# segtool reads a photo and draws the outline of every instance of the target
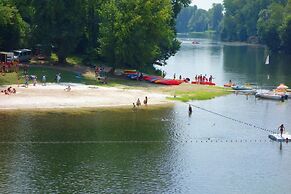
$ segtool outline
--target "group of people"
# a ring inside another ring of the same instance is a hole
[[[195,79],[195,82],[201,82],[199,83],[204,82],[211,82],[212,84],[213,79],[214,79],[212,75],[208,76],[210,77],[208,79],[206,74],[203,76],[201,73],[200,75],[196,75],[194,79]]]
[[[173,78],[175,81],[176,77],[176,74],[174,73]],[[179,75],[179,80],[182,80],[182,75]]]
[[[138,98],[136,103],[133,103],[133,108],[140,107],[142,105],[140,99]],[[148,103],[148,97],[146,96],[143,102],[143,103],[146,107]]]
[[[2,90],[1,89],[1,93],[4,93],[6,95],[15,94],[16,93],[16,89],[11,87],[11,86],[6,89]]]
[[[214,79],[212,75],[211,74],[208,78],[206,74],[205,75],[199,74],[201,75],[196,75],[194,78],[195,82],[203,83],[204,82],[211,82],[212,84],[213,79]],[[179,77],[179,80],[183,80],[190,81],[190,79],[188,78],[185,79],[184,77],[183,79],[181,74]],[[176,74],[174,73],[173,79],[175,80],[176,78]]]

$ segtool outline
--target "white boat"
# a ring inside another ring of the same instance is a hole
[[[281,142],[290,141],[291,139],[291,135],[287,134],[282,134],[282,137],[281,135],[276,133],[277,134],[270,134],[269,137],[270,139],[276,141]]]
[[[265,92],[261,93],[257,93],[256,96],[256,97],[261,98],[274,100],[278,100],[283,101],[287,99],[288,97],[289,96],[285,94],[283,95],[272,92]]]
[[[266,65],[269,64],[270,60],[269,62],[270,56],[268,55],[265,62]]]
[[[247,86],[236,85],[238,86],[232,86],[231,88],[237,93],[252,94],[256,94],[256,89],[255,89],[251,87]]]

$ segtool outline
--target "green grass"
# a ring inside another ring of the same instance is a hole
[[[17,74],[15,73],[5,73],[5,75],[0,75],[0,85],[6,85],[13,84],[17,84]],[[19,80],[22,81],[24,80]]]
[[[79,65],[83,64],[83,58],[78,56],[70,56],[66,58],[67,63],[71,64],[72,65]]]
[[[207,100],[212,99],[216,97],[226,95],[230,93],[227,89],[219,87],[209,87],[195,91],[179,91],[175,92],[176,97],[170,97],[167,99],[180,101],[184,102],[187,102],[193,100]]]
[[[45,75],[46,77],[46,81],[51,83],[55,82],[55,78],[56,74],[61,73],[61,82],[80,83],[88,85],[100,85],[110,87],[126,85],[134,85],[136,82],[126,79],[114,77],[113,78],[109,77],[108,82],[108,84],[103,84],[96,80],[94,74],[87,74],[81,75],[81,79],[77,77],[78,74],[74,72],[65,70],[60,70],[52,68],[44,67],[38,66],[40,67],[30,67],[29,70],[28,74],[31,75],[36,75],[37,77],[37,81],[41,83],[42,76]],[[18,78],[16,73],[6,73],[4,76],[0,75],[0,85],[5,85],[18,84],[19,81],[20,84],[24,84],[24,75],[22,70],[20,70],[19,75],[20,76],[20,80],[18,81]]]

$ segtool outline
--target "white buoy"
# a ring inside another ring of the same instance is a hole
[[[270,60],[269,62],[270,56],[268,55],[266,59],[265,64],[269,64]]]

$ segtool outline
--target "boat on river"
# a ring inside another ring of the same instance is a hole
[[[230,87],[234,90],[239,91],[248,91],[255,90],[253,88],[248,86],[237,85],[235,86]]]
[[[280,94],[273,92],[261,92],[263,93],[258,93],[257,92],[256,97],[261,98],[274,100],[278,100],[283,101],[287,99],[288,99],[288,95],[284,94]]]
[[[270,133],[269,138],[274,141],[283,142],[291,140],[291,135],[287,134],[282,134],[282,137],[280,134],[274,133],[276,134],[271,134]]]
[[[223,85],[225,86],[223,87],[232,87],[236,85],[233,83],[227,83]]]

